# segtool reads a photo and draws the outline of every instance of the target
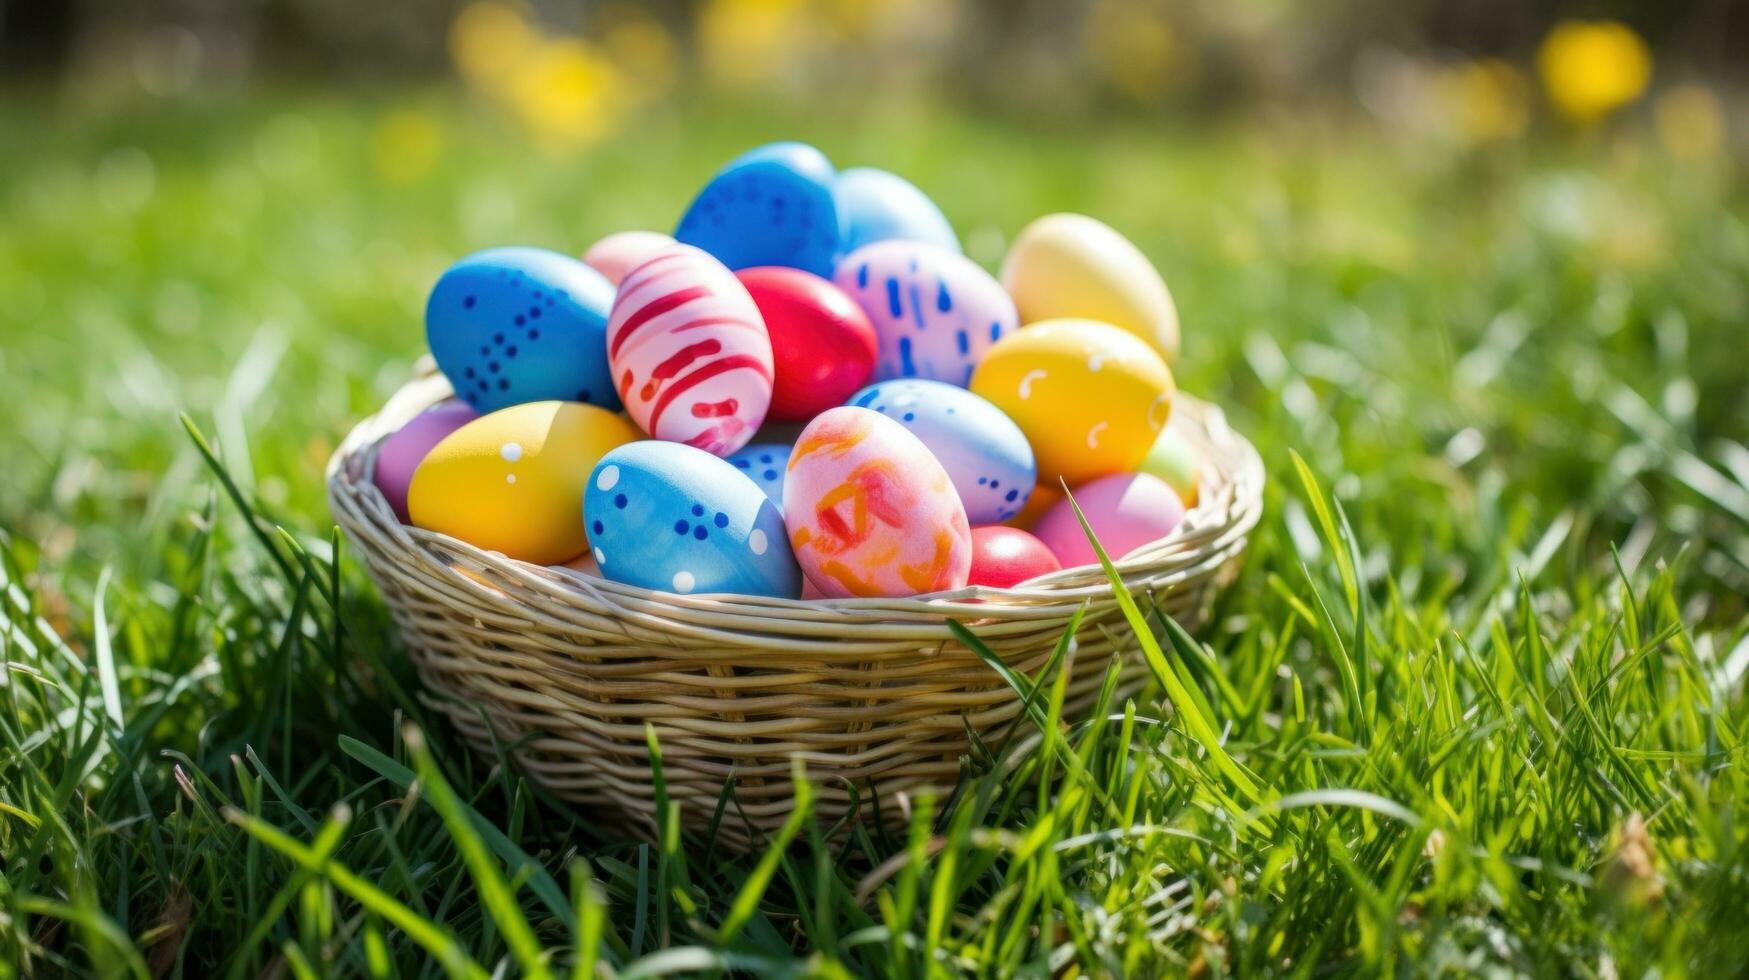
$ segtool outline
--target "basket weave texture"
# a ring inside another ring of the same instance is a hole
[[[329,505],[388,605],[426,687],[422,697],[482,751],[513,744],[518,763],[557,797],[583,805],[626,831],[647,836],[655,831],[656,805],[645,726],[653,725],[660,741],[668,794],[690,830],[715,825],[721,843],[748,848],[780,826],[792,807],[791,759],[800,758],[818,788],[815,810],[828,825],[851,812],[896,817],[920,788],[950,788],[972,746],[968,728],[988,745],[997,745],[1020,709],[1019,700],[989,666],[951,636],[947,620],[962,621],[1013,668],[1032,674],[1047,661],[1077,607],[1087,606],[1074,646],[1064,715],[1074,718],[1093,704],[1114,650],[1124,653],[1117,691],[1124,696],[1140,688],[1146,673],[1108,582],[1098,566],[1064,570],[1011,589],[972,588],[906,599],[797,600],[652,592],[560,567],[537,566],[476,548],[452,537],[402,525],[371,479],[378,442],[423,409],[452,394],[441,374],[413,380],[350,433],[328,464]],[[1252,444],[1229,428],[1219,409],[1181,394],[1174,401],[1174,422],[1202,460],[1198,503],[1173,534],[1119,560],[1116,567],[1145,611],[1151,604],[1193,630],[1201,624],[1216,593],[1231,580],[1262,507],[1263,466]],[[731,779],[734,798],[719,823],[715,815]]]

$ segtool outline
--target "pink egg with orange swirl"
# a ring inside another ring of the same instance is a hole
[[[610,368],[628,414],[645,431],[659,439],[685,443],[722,457],[746,445],[766,416],[773,392],[773,354],[766,326],[746,287],[722,263],[696,247],[678,244],[665,248],[630,272],[620,284],[609,318],[606,335]]]
[[[899,423],[870,409],[843,405],[820,414],[805,427],[792,450],[783,487],[783,515],[794,553],[808,579],[827,597],[901,597],[965,587],[972,562],[972,539],[966,512],[945,469],[922,441]]]

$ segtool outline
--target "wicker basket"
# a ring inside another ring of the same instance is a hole
[[[633,833],[651,834],[656,811],[644,725],[653,723],[662,746],[667,788],[689,829],[709,826],[731,775],[736,799],[716,831],[724,844],[745,849],[781,824],[792,806],[791,758],[801,758],[818,786],[816,811],[830,823],[860,802],[860,813],[902,813],[908,795],[925,786],[951,787],[969,750],[968,726],[993,745],[1018,712],[1019,702],[986,663],[951,638],[946,619],[959,619],[1018,671],[1034,672],[1046,661],[1075,609],[1086,603],[1065,711],[1084,713],[1096,697],[1113,648],[1126,650],[1119,692],[1137,691],[1146,673],[1105,577],[1097,567],[1064,570],[1007,591],[977,587],[917,598],[794,601],[742,596],[674,595],[623,585],[570,570],[538,566],[489,553],[447,536],[401,525],[371,480],[377,443],[413,415],[452,393],[444,377],[430,373],[406,386],[376,415],[357,425],[330,461],[327,478],[331,508],[385,598],[428,690],[424,697],[481,750],[515,742],[518,762],[558,797],[589,806]],[[1263,467],[1255,450],[1213,407],[1180,394],[1174,420],[1203,458],[1199,502],[1174,533],[1117,564],[1133,592],[1194,630],[1218,590],[1230,581],[1261,510]]]

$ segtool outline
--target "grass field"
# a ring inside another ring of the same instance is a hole
[[[5,582],[0,711],[0,974],[252,976],[723,972],[774,974],[1486,974],[1725,976],[1749,960],[1749,784],[1742,745],[1749,718],[1749,201],[1737,166],[1668,158],[1631,123],[1617,131],[1471,151],[1386,138],[1367,123],[1285,118],[1245,125],[1094,120],[1036,128],[939,110],[890,109],[871,116],[713,110],[654,117],[594,154],[557,156],[435,93],[380,105],[276,99],[72,114],[18,99],[0,106],[0,401],[10,436],[0,480]],[[779,136],[816,141],[836,159],[899,169],[936,195],[984,264],[1036,213],[1086,210],[1132,234],[1168,275],[1186,324],[1181,386],[1221,403],[1264,452],[1272,482],[1246,570],[1196,644],[1165,641],[1160,663],[1194,695],[1175,707],[1153,694],[1060,729],[1079,766],[1042,751],[1005,776],[975,758],[962,793],[921,810],[909,838],[857,833],[841,856],[803,819],[789,847],[735,859],[699,839],[644,845],[464,752],[441,725],[407,739],[402,725],[424,722],[387,616],[358,567],[336,551],[320,471],[337,439],[404,379],[421,348],[423,293],[454,256],[513,241],[574,251],[618,227],[668,227],[703,178],[736,150]],[[222,484],[177,416],[186,411],[235,482]]]

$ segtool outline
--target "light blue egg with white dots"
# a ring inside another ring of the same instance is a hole
[[[842,223],[833,192],[835,169],[822,151],[801,142],[778,142],[756,148],[729,162],[705,185],[678,223],[674,236],[677,241],[699,247],[733,270],[772,265],[800,268],[825,278],[832,276],[835,260],[842,251]]]
[[[606,321],[616,293],[612,284],[598,272],[570,256],[534,247],[501,247],[477,253],[455,263],[440,278],[429,296],[426,312],[427,340],[438,366],[450,380],[457,394],[482,414],[525,402],[555,400],[588,403],[617,412],[622,405],[610,372],[605,343]]]
[[[895,420],[917,436],[944,466],[974,527],[1005,522],[1021,512],[1036,482],[1037,470],[1033,449],[1017,424],[993,403],[967,390],[948,383],[916,379],[895,379],[872,384],[853,395],[849,404],[874,410]]]
[[[752,479],[722,458],[680,443],[652,440],[624,444],[603,456],[590,475],[582,506],[592,554],[603,576],[617,582],[674,593],[731,593],[795,599],[800,593],[802,581],[778,507]]]
[[[759,443],[749,445],[725,458],[729,463],[751,479],[776,504],[781,508],[783,483],[792,446],[779,443]]]

